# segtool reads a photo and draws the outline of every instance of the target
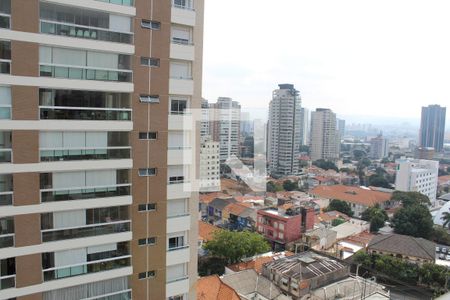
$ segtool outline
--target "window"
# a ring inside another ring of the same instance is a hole
[[[143,169],[139,169],[139,176],[156,176],[157,171],[156,168],[147,168]]]
[[[140,132],[139,135],[139,139],[144,140],[156,140],[157,138],[157,132]]]
[[[187,100],[185,99],[171,99],[171,114],[184,114],[186,109],[187,109]]]
[[[154,278],[156,275],[156,271],[152,270],[153,271],[143,272],[138,274],[138,277],[140,280],[148,278]]]
[[[184,295],[177,295],[175,296],[169,297],[168,300],[182,300],[186,299],[184,297]]]
[[[140,95],[140,102],[145,103],[158,103],[160,102],[159,95]]]
[[[156,237],[152,237],[148,238],[140,239],[138,241],[139,246],[148,245],[155,245],[156,243]]]
[[[191,44],[192,42],[192,36],[191,31],[192,33],[192,28],[190,27],[174,25],[171,29],[172,41],[172,43],[187,45]]]
[[[161,23],[156,21],[146,20],[142,20],[141,22],[141,26],[144,28],[146,28],[154,30],[160,30],[161,26]]]
[[[177,236],[179,237],[175,237],[169,238],[169,242],[168,249],[170,250],[179,248],[184,247],[184,236]]]
[[[192,79],[192,62],[188,61],[171,61],[170,64],[170,76],[171,78],[180,79]]]
[[[141,65],[153,67],[159,67],[160,65],[160,59],[156,58],[141,57]]]
[[[157,206],[156,203],[151,203],[147,204],[139,204],[138,209],[140,212],[147,211],[155,211]]]
[[[11,88],[8,86],[0,86],[0,119],[11,119]]]

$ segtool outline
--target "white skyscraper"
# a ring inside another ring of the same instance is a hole
[[[309,145],[310,143],[310,123],[311,125],[310,116],[310,110],[306,108],[302,107],[301,110],[301,145]]]
[[[315,111],[311,113],[311,146],[310,153],[312,161],[321,159],[330,160],[337,160],[339,157],[339,146],[338,139],[339,133],[336,128],[336,114],[329,109],[319,108]]]
[[[269,107],[268,145],[268,156],[270,173],[280,175],[286,175],[297,174],[299,171],[299,150],[302,135],[301,130],[302,126],[301,105],[301,100],[298,92],[292,84],[280,84],[278,89],[273,92],[273,97]]]
[[[435,203],[437,190],[439,162],[431,160],[422,160],[407,158],[402,158],[396,161],[398,165],[396,175],[396,190],[408,192],[409,191],[414,191],[419,192],[429,197],[432,205]]]
[[[220,157],[219,142],[214,142],[209,138],[205,138],[201,141],[200,152],[200,192],[207,192],[220,191]]]

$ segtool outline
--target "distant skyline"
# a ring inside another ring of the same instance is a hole
[[[340,117],[364,121],[379,116],[394,122],[398,117],[400,122],[408,121],[415,125],[420,122],[421,107],[433,104],[450,107],[450,91],[447,87],[450,79],[450,42],[447,38],[450,30],[450,20],[448,16],[448,2],[442,0],[428,1],[401,0],[393,1],[382,0],[374,2],[351,0],[334,1],[330,0],[307,1],[303,0],[278,0],[275,6],[273,1],[263,0],[230,0],[225,4],[214,1],[207,1],[205,19],[203,96],[210,101],[215,101],[220,96],[230,97],[242,103],[243,109],[267,109],[273,91],[281,83],[292,83],[301,93],[302,105],[313,110],[318,107],[331,108]],[[447,109],[447,128],[450,127],[450,109]]]

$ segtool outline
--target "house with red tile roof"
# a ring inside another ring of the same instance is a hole
[[[235,290],[221,280],[218,275],[213,275],[209,276],[200,278],[197,282],[197,300],[239,300],[241,299]]]

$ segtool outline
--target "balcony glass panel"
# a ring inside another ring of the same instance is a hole
[[[105,70],[93,69],[85,67],[71,66],[66,66],[44,65],[40,64],[40,76],[44,77],[63,78],[69,79],[90,80],[107,81],[130,82],[132,81],[132,71]]]
[[[10,28],[11,10],[11,1],[9,0],[0,0],[0,28],[5,28],[9,29]]]
[[[93,149],[75,149],[65,150],[67,149],[41,150],[40,155],[41,161],[60,161],[83,160],[91,160],[114,159],[127,159],[131,157],[131,147],[125,147],[121,148],[115,148]]]
[[[15,258],[7,258],[9,259],[4,259],[0,260],[0,290],[11,288],[15,287],[15,277],[16,271],[15,262]]]
[[[74,228],[58,229],[54,229],[42,230],[42,241],[45,242],[57,241],[61,240],[81,238],[103,235],[110,234],[125,232],[130,231],[131,225],[131,221],[121,221],[119,222],[110,223],[104,224],[97,224],[87,225],[83,227]]]
[[[131,189],[131,184],[123,184],[119,185],[104,187],[93,187],[78,189],[67,189],[61,190],[41,191],[41,201],[44,202],[65,201],[76,200],[80,200],[96,198],[103,198],[110,197],[125,196],[130,195]]]
[[[2,290],[10,288],[14,288],[15,286],[15,275],[8,275],[10,276],[6,276],[0,277],[0,290]]]
[[[97,261],[93,261],[82,264],[66,267],[53,268],[45,270],[43,270],[44,277],[44,281],[49,281],[64,278],[106,271],[112,270],[116,269],[130,266],[131,262],[131,255]]]
[[[40,119],[54,119],[77,120],[83,120],[106,121],[131,121],[131,109],[123,110],[102,109],[88,108],[59,107],[46,107],[40,106]],[[0,109],[0,119],[1,117],[1,107]]]
[[[120,5],[127,6],[133,6],[134,4],[134,0],[96,0],[96,1],[108,3]]]

